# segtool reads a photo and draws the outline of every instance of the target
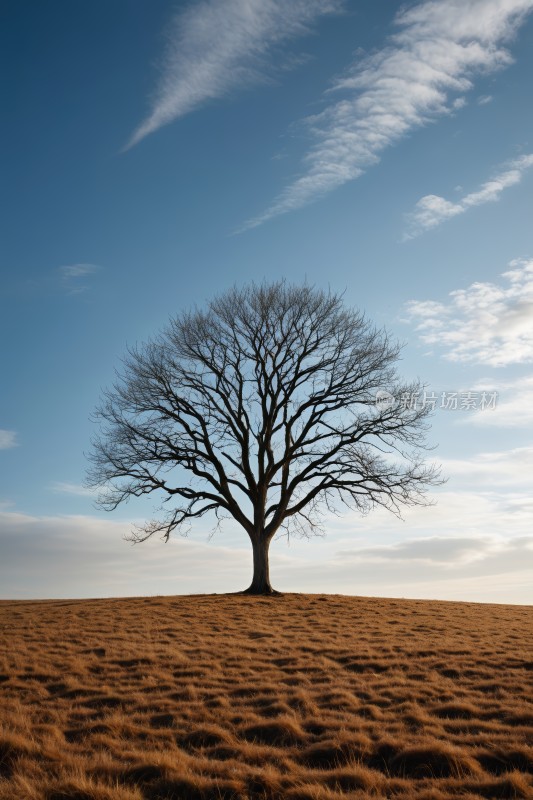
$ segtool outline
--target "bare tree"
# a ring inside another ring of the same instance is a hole
[[[181,314],[154,340],[129,350],[113,388],[106,392],[95,416],[102,426],[93,446],[88,485],[105,489],[98,502],[109,511],[131,497],[157,493],[171,509],[161,520],[151,521],[131,534],[136,543],[160,532],[167,541],[174,528],[186,532],[190,521],[213,511],[218,520],[232,516],[247,532],[253,547],[253,579],[247,593],[272,594],[269,573],[269,545],[277,531],[317,532],[324,512],[338,513],[342,505],[364,513],[379,505],[399,514],[402,505],[426,504],[425,489],[439,482],[438,470],[422,461],[429,408],[403,401],[420,391],[420,384],[401,384],[395,368],[400,349],[385,332],[375,329],[359,311],[344,308],[342,296],[307,286],[293,286],[282,282],[235,288],[215,298],[206,309]],[[385,392],[385,402],[375,402],[379,392]]]

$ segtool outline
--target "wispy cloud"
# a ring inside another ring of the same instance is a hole
[[[407,230],[403,237],[404,241],[414,238],[424,232],[436,227],[446,220],[450,218],[464,213],[473,207],[487,203],[497,201],[504,190],[520,182],[525,171],[533,166],[533,154],[528,154],[520,157],[507,164],[494,178],[482,184],[478,190],[466,195],[457,202],[451,202],[440,196],[431,194],[423,197],[416,203],[414,211],[406,215],[408,226]]]
[[[377,561],[387,561],[424,562],[430,565],[453,568],[463,567],[477,561],[482,561],[515,551],[515,567],[519,569],[519,561],[526,556],[533,564],[533,536],[516,538],[509,541],[494,537],[440,537],[436,536],[426,538],[414,539],[391,545],[382,545],[372,548],[364,548],[339,552],[338,555],[352,560]]]
[[[240,231],[257,226],[274,217],[301,207],[347,182],[356,179],[370,166],[378,162],[382,152],[415,129],[455,110],[462,102],[462,95],[473,87],[473,76],[490,73],[511,63],[511,55],[504,45],[515,33],[527,14],[533,9],[533,0],[428,0],[398,13],[394,21],[398,29],[381,50],[352,65],[344,76],[336,80],[327,96],[342,92],[342,98],[327,105],[324,111],[307,120],[313,143],[304,160],[305,172],[284,190],[267,210],[244,224]]]
[[[533,474],[533,446],[523,446],[504,451],[482,452],[468,458],[443,458],[439,460],[444,474],[451,476],[458,482],[468,480],[469,485],[484,489],[491,487],[499,489],[506,487],[510,489],[526,491],[531,484],[531,474]]]
[[[9,449],[17,446],[17,436],[15,431],[3,429],[0,429],[0,450]]]
[[[498,403],[490,413],[476,413],[463,418],[462,422],[488,427],[523,428],[530,430],[533,426],[533,374],[498,384]],[[488,384],[483,382],[474,386],[473,390],[484,390]]]
[[[456,537],[452,534],[444,537],[435,536],[407,540],[401,543],[361,549],[355,548],[342,551],[337,554],[337,579],[341,585],[352,575],[365,582],[365,574],[373,576],[385,590],[385,596],[436,597],[444,599],[501,602],[530,603],[532,599],[531,582],[533,575],[533,538],[530,534],[508,537],[495,532],[497,524],[489,522],[489,528],[477,535]]]
[[[101,269],[98,265],[87,263],[77,263],[69,265],[61,266],[59,271],[63,285],[68,294],[78,294],[86,290],[88,286],[84,279]]]
[[[432,301],[412,301],[407,304],[408,321],[419,321],[416,328],[423,343],[440,346],[446,349],[444,357],[451,361],[479,363],[497,367],[519,363],[531,363],[533,359],[533,259],[517,259],[509,263],[511,269],[501,274],[506,283],[475,282],[467,288],[450,292],[448,303],[443,303]]]
[[[95,491],[82,485],[66,482],[54,482],[51,486],[52,492],[84,497],[95,497],[96,495]]]
[[[132,147],[148,135],[179,117],[189,113],[205,102],[225,95],[234,90],[263,82],[270,69],[264,60],[273,47],[289,39],[308,33],[311,25],[322,15],[339,12],[345,0],[202,0],[177,13],[170,26],[160,80],[148,116],[134,132],[125,149]]]

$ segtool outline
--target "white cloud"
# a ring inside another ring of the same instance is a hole
[[[348,513],[330,523],[330,529],[336,532],[347,543],[346,532],[357,531],[364,540],[367,547],[375,540],[388,544],[395,540],[425,538],[429,536],[452,537],[456,536],[477,537],[482,536],[517,537],[530,535],[533,510],[533,497],[531,493],[531,467],[533,447],[490,453],[481,453],[468,458],[439,458],[444,475],[448,480],[443,488],[431,494],[436,504],[403,509],[401,521],[383,509],[377,509],[366,516]]]
[[[387,597],[411,597],[517,603],[533,603],[533,538],[531,531],[533,504],[528,477],[524,473],[521,461],[511,452],[494,455],[494,463],[519,477],[519,484],[510,490],[511,481],[501,482],[486,469],[489,481],[478,480],[476,489],[469,486],[471,476],[477,469],[475,457],[455,464],[458,469],[448,471],[449,483],[433,495],[439,501],[434,506],[406,508],[401,521],[383,509],[377,509],[364,518],[352,512],[330,520],[326,537],[309,541],[292,540],[287,552],[292,556],[291,561],[277,564],[270,572],[278,588],[288,591],[330,592]],[[445,470],[452,465],[445,462]]]
[[[383,587],[383,596],[393,596],[529,604],[533,599],[532,589],[533,569],[533,536],[528,535],[506,538],[488,533],[477,536],[434,536],[406,540],[400,543],[374,547],[344,549],[337,552],[335,561],[337,577],[341,585],[352,577],[361,580],[363,589],[368,587],[370,575]]]
[[[443,473],[461,481],[468,479],[469,486],[478,486],[486,490],[490,487],[507,487],[517,491],[526,489],[531,486],[531,477],[533,473],[533,446],[524,446],[505,451],[483,452],[469,458],[448,458],[440,459]],[[479,412],[478,417],[483,413],[488,416],[493,412]]]
[[[513,428],[533,426],[533,374],[510,381],[498,384],[498,391],[499,395],[497,405],[488,413],[476,413],[468,416],[466,421],[483,426],[496,426]],[[482,390],[486,388],[486,383],[474,386],[474,390]]]
[[[493,99],[492,95],[482,95],[477,99],[477,103],[480,105],[485,105],[491,103]]]
[[[60,270],[64,278],[66,279],[82,277],[92,273],[98,269],[97,265],[83,263],[85,264],[77,264],[62,266]]]
[[[345,0],[201,0],[176,14],[168,32],[168,44],[163,63],[162,73],[149,115],[135,131],[127,144],[126,150],[164,125],[192,111],[205,102],[225,95],[235,89],[256,84],[265,80],[264,58],[275,45],[309,32],[309,27],[320,16],[339,11]]]
[[[381,50],[352,65],[345,76],[336,80],[329,93],[343,93],[343,98],[329,104],[324,111],[307,120],[314,141],[304,160],[305,173],[284,190],[267,210],[243,225],[241,230],[252,228],[276,216],[301,207],[347,182],[355,179],[370,166],[378,162],[381,152],[417,128],[453,111],[458,96],[471,89],[475,73],[490,73],[511,63],[511,55],[503,44],[511,38],[533,6],[533,0],[429,0],[398,12],[395,20],[398,30]]]
[[[9,449],[17,446],[16,436],[16,432],[11,430],[0,429],[0,450]]]
[[[476,282],[467,288],[450,292],[448,303],[437,303],[433,301],[411,301],[406,305],[410,321],[419,321],[416,328],[424,344],[437,345],[447,349],[444,357],[450,361],[479,363],[499,367],[515,363],[531,363],[533,359],[533,259],[516,259],[510,263],[511,269],[501,274],[507,283]]]
[[[394,544],[339,551],[337,555],[346,559],[385,562],[390,561],[421,562],[440,567],[456,569],[477,562],[489,559],[494,556],[501,557],[511,551],[519,551],[521,559],[525,556],[533,563],[533,535],[514,538],[510,540],[490,536],[478,537],[437,536],[407,540]]]
[[[407,215],[409,224],[409,231],[403,237],[404,240],[411,239],[423,231],[436,226],[446,219],[450,218],[462,213],[467,208],[463,208],[461,202],[457,203],[451,202],[437,195],[426,195],[419,200],[416,205],[415,211]]]
[[[59,270],[63,284],[69,294],[79,294],[87,289],[87,285],[84,281],[84,279],[96,272],[101,268],[97,265],[88,263],[76,263],[74,264],[61,266]]]
[[[490,202],[497,201],[503,191],[507,188],[520,183],[524,172],[533,166],[533,154],[527,154],[509,163],[504,170],[499,173],[492,179],[486,182],[476,191],[466,195],[457,202],[451,202],[437,195],[426,195],[417,202],[413,211],[406,215],[408,229],[403,237],[404,241],[414,238],[425,231],[436,227],[449,218],[465,213],[470,208]]]
[[[85,497],[95,497],[96,495],[95,491],[82,485],[66,482],[55,482],[50,486],[53,492]]]

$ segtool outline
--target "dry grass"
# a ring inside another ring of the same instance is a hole
[[[80,601],[0,602],[0,800],[265,800],[338,800],[343,797],[435,800],[533,797],[533,703],[533,609],[521,607],[304,595],[265,598],[231,595]]]

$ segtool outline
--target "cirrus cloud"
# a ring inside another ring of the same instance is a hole
[[[0,450],[9,449],[17,446],[17,436],[15,431],[3,429],[0,429]]]
[[[95,490],[76,483],[59,481],[54,481],[51,486],[51,490],[55,493],[65,494],[82,497],[91,497],[95,498],[96,495]]]
[[[457,202],[451,202],[440,196],[431,194],[423,197],[417,202],[413,211],[406,215],[408,228],[403,237],[404,241],[414,238],[425,231],[435,228],[447,219],[464,213],[473,207],[497,201],[505,189],[519,183],[522,179],[524,172],[533,166],[533,154],[527,154],[516,159],[511,162],[493,178],[481,185],[479,189],[466,195]]]
[[[59,272],[61,276],[61,280],[64,287],[68,294],[72,295],[82,293],[88,288],[85,280],[91,275],[100,270],[98,265],[90,263],[75,263],[59,267]]]
[[[149,114],[133,133],[125,149],[130,148],[161,127],[194,110],[207,101],[226,95],[231,91],[263,82],[269,69],[264,60],[273,47],[287,40],[308,33],[311,26],[320,16],[340,11],[345,0],[202,0],[177,13],[173,19],[167,35],[168,42],[160,79]]]
[[[358,177],[369,167],[377,163],[383,151],[416,129],[458,109],[464,104],[464,93],[472,89],[475,75],[491,73],[510,64],[513,58],[505,46],[533,8],[533,0],[429,0],[399,11],[394,20],[398,30],[381,50],[352,65],[345,75],[335,81],[327,96],[343,93],[342,99],[330,102],[322,112],[306,120],[313,143],[304,158],[304,173],[283,190],[266,211],[247,221],[238,231],[255,227],[274,217],[295,210]]]

